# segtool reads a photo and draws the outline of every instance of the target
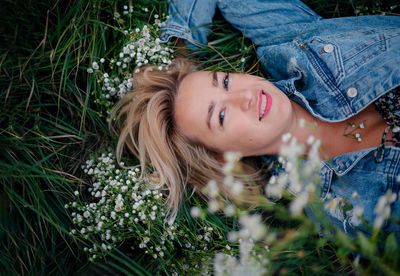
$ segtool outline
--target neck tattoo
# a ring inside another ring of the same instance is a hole
[[[362,139],[360,133],[357,131],[360,129],[364,129],[365,127],[364,123],[362,123],[357,126],[354,123],[348,122],[344,130],[343,135],[344,136],[347,138],[353,139],[357,141],[358,142],[362,142]]]

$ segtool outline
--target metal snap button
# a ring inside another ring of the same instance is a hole
[[[352,98],[356,97],[358,93],[357,89],[353,87],[349,88],[347,91],[347,95]]]
[[[334,48],[332,44],[328,44],[324,46],[324,50],[326,53],[330,53],[333,52]]]

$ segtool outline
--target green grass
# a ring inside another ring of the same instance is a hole
[[[100,88],[94,77],[86,73],[86,69],[94,58],[113,55],[122,43],[122,35],[117,31],[109,31],[115,23],[107,11],[114,10],[114,0],[35,1],[2,1],[0,15],[0,186],[0,275],[64,275],[109,273],[148,275],[150,271],[154,272],[142,255],[115,250],[106,260],[89,265],[81,240],[72,239],[68,234],[72,226],[71,218],[63,205],[73,200],[73,191],[87,186],[88,179],[84,179],[80,166],[88,156],[112,140],[101,106],[94,104],[94,93]],[[254,49],[248,40],[236,40],[237,32],[220,19],[213,35],[215,49],[207,48],[203,66],[210,68],[229,69],[231,63],[242,71],[260,72]],[[387,11],[397,1],[388,1],[383,4],[379,1],[359,1],[356,5],[351,1],[306,0],[308,4],[317,12],[326,17],[354,15],[354,10],[359,9],[361,13],[376,13],[382,10]],[[336,263],[340,262],[331,246],[322,247],[323,260],[332,260],[332,264],[321,262],[328,274],[336,272]],[[134,1],[137,7],[148,6],[165,12],[165,5],[157,1],[144,1]],[[146,16],[137,8],[132,22],[146,22]],[[238,54],[245,54],[250,58],[242,68],[238,62]],[[317,255],[305,261],[304,266],[322,255]],[[225,227],[218,218],[212,217],[216,224]],[[350,272],[347,264],[340,273]],[[190,220],[186,207],[186,219]],[[282,254],[283,262],[287,260]]]
[[[72,223],[63,205],[71,199],[72,191],[84,181],[79,178],[79,166],[87,154],[101,143],[100,137],[107,137],[108,133],[105,121],[88,105],[91,87],[81,69],[91,55],[90,51],[91,29],[97,26],[86,22],[92,11],[81,12],[91,6],[85,1],[76,1],[70,5],[33,1],[28,5],[23,1],[10,1],[2,7],[1,73],[0,78],[1,87],[0,106],[2,113],[0,121],[1,129],[0,145],[1,217],[1,258],[0,275],[46,275],[73,274],[86,264],[85,257],[77,242],[71,239],[68,234]]]

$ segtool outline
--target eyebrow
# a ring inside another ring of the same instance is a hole
[[[213,112],[215,108],[215,103],[213,100],[208,107],[207,118],[206,122],[209,129],[211,130],[211,123],[210,123]],[[218,87],[218,80],[217,73],[215,70],[212,75],[212,82],[213,86]]]
[[[217,73],[215,70],[213,73],[213,82],[212,82],[215,87],[218,87],[218,78]]]
[[[212,102],[211,103],[208,108],[207,119],[206,123],[207,122],[208,129],[209,128],[211,131],[211,125],[210,123],[213,112],[215,108],[215,103],[214,101]]]

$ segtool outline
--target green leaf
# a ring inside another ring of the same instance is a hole
[[[361,252],[365,255],[371,259],[373,259],[375,258],[375,254],[376,248],[372,241],[367,238],[366,236],[359,232],[358,233],[358,239],[360,244]]]
[[[385,244],[384,256],[383,258],[388,260],[390,262],[398,261],[400,257],[399,255],[399,251],[397,242],[394,233],[391,233],[387,238]]]

